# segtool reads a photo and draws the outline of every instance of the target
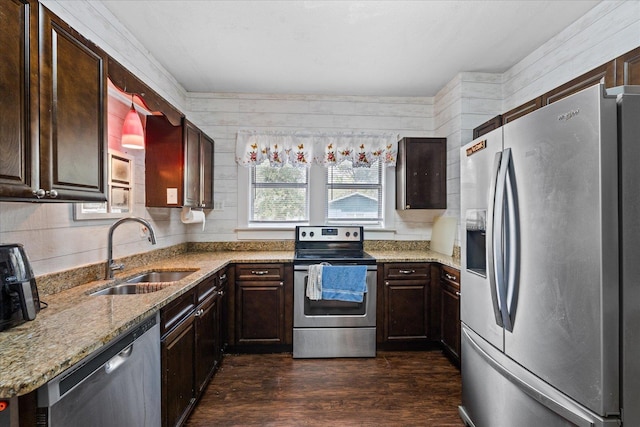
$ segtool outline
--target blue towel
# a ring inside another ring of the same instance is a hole
[[[322,270],[322,299],[347,301],[352,302],[362,302],[364,297],[364,293],[367,292],[366,276],[367,266],[324,266]]]

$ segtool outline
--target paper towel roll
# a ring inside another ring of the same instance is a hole
[[[182,223],[189,224],[198,223],[202,223],[202,229],[204,232],[206,222],[206,218],[204,212],[200,210],[193,210],[189,207],[183,207],[181,214],[181,219]]]

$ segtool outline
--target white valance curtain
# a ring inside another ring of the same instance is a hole
[[[266,158],[272,167],[280,167],[288,163],[296,167],[308,167],[313,163],[328,166],[337,165],[347,160],[351,161],[354,167],[370,167],[376,160],[380,160],[384,166],[396,166],[398,134],[389,133],[321,133],[299,132],[265,131],[244,131],[237,131],[236,160],[239,165],[250,167],[262,163]]]

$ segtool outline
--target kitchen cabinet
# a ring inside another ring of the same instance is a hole
[[[164,426],[180,425],[184,423],[199,397],[214,374],[221,361],[221,297],[217,274],[201,282],[201,283],[161,309],[162,403],[162,417]]]
[[[502,126],[502,116],[498,115],[473,129],[473,140],[489,132]]]
[[[640,47],[639,47],[621,56],[616,59],[616,86],[625,85],[640,85]]]
[[[228,333],[228,327],[229,319],[228,315],[229,311],[228,307],[229,301],[229,271],[234,270],[225,268],[218,273],[218,284],[220,300],[219,305],[220,309],[219,324],[220,338],[219,336],[216,358],[218,366],[222,363],[223,356],[226,351],[229,344]]]
[[[458,365],[460,362],[461,335],[460,316],[460,291],[459,270],[448,266],[441,266],[440,287],[440,310],[441,314],[440,329],[441,342],[444,350]]]
[[[198,285],[198,305],[195,312],[195,339],[194,358],[196,395],[202,392],[213,375],[219,363],[220,347],[220,300],[219,289],[217,285],[218,276],[214,276],[211,280],[206,280]]]
[[[105,201],[107,181],[107,94],[107,55],[43,6],[36,2],[11,0],[0,4],[0,19],[3,30],[0,36],[0,43],[3,47],[0,59],[0,88],[3,94],[0,104],[0,113],[6,123],[1,130],[0,147],[4,155],[0,165],[0,199],[26,201]]]
[[[447,163],[446,156],[447,149],[446,138],[403,138],[399,143],[398,156],[396,170],[396,209],[400,210],[411,209],[446,209],[447,201],[446,178]]]
[[[547,105],[594,85],[604,79],[605,87],[611,87],[615,86],[616,72],[616,61],[613,60],[598,67],[542,95],[542,105]]]
[[[235,322],[233,330],[235,348],[250,351],[285,349],[289,348],[292,344],[293,272],[291,264],[236,264],[235,269],[235,280],[234,302]]]
[[[377,340],[379,348],[393,350],[424,348],[432,341],[430,334],[430,295],[431,267],[429,263],[386,263],[382,265],[382,276],[379,275],[378,287],[378,315]]]
[[[162,383],[162,418],[164,426],[173,426],[182,424],[195,402],[195,389],[194,360],[196,337],[195,321],[196,289],[194,288],[169,304],[161,310],[161,361]]]
[[[146,207],[182,207],[213,208],[213,177],[214,141],[184,118],[181,126],[174,126],[163,116],[152,116],[147,116],[146,133],[146,150],[145,154],[146,170],[145,190],[146,194]]]
[[[540,96],[519,106],[512,109],[502,115],[503,121],[503,125],[536,110],[542,106],[542,97]]]

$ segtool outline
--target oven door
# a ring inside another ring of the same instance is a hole
[[[306,288],[308,281],[308,265],[294,265],[294,328],[351,327],[370,327],[376,325],[376,298],[377,270],[376,265],[367,266],[366,280],[367,284],[367,290],[361,303],[330,300],[310,300],[306,295]]]

